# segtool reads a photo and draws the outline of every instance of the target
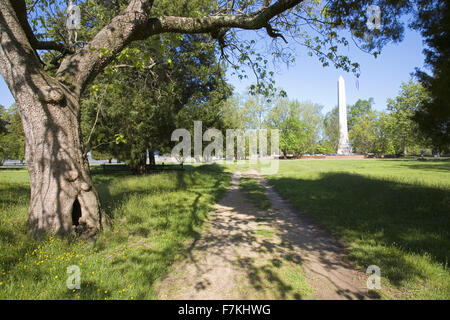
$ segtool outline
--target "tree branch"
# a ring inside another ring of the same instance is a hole
[[[31,27],[28,22],[27,12],[26,8],[26,4],[24,0],[15,0],[10,2],[15,12],[20,24],[34,50],[53,50],[58,51],[64,53],[68,52],[70,53],[74,53],[73,49],[68,47],[63,44],[56,41],[39,41],[36,37]]]
[[[40,63],[39,58],[34,49],[33,49],[13,6],[11,1],[0,1],[0,71],[13,95],[17,99],[22,95],[27,94],[37,96],[38,99],[48,102],[60,102],[64,97],[63,93],[57,88],[56,81],[45,73]],[[37,88],[38,90],[31,90],[28,88]]]
[[[251,30],[265,28],[272,37],[283,37],[272,28],[269,23],[271,19],[303,2],[303,0],[279,0],[269,6],[261,8],[252,13],[231,15],[212,15],[200,18],[180,17],[171,16],[151,17],[150,12],[153,5],[153,0],[131,0],[126,10],[121,14],[112,19],[110,23],[101,30],[85,47],[63,60],[57,74],[58,79],[64,82],[68,85],[72,85],[72,89],[80,96],[90,81],[108,65],[121,50],[133,41],[146,39],[151,36],[163,33],[202,33],[215,34],[218,30],[236,28]],[[265,1],[266,5],[271,2]]]
[[[268,35],[273,38],[277,38],[279,37],[283,39],[285,43],[288,43],[284,36],[275,29],[268,23],[266,26],[266,30]]]
[[[272,5],[261,10],[256,14],[252,13],[248,14],[242,14],[231,16],[211,16],[200,18],[178,17],[167,16],[163,17],[158,17],[150,19],[146,25],[149,35],[160,33],[210,33],[221,28],[237,28],[251,30],[261,29],[266,27],[271,19],[287,10],[292,8],[304,1],[302,0],[278,0]]]

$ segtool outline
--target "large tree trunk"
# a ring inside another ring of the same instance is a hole
[[[25,133],[25,158],[27,162],[30,179],[31,195],[29,210],[29,226],[36,235],[46,232],[67,235],[76,230],[88,236],[96,233],[102,227],[102,218],[99,199],[91,180],[88,163],[81,144],[79,90],[67,87],[44,71],[38,57],[24,31],[14,10],[9,1],[0,1],[0,71],[17,103]]]
[[[36,235],[45,232],[56,233],[66,235],[76,231],[88,236],[96,233],[101,227],[101,210],[98,195],[94,188],[90,174],[87,158],[84,154],[81,138],[78,101],[66,96],[62,103],[47,103],[35,100],[30,97],[18,102],[23,123],[26,141],[25,153],[31,184],[31,195],[29,211],[29,226]]]

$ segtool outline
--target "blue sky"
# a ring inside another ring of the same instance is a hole
[[[348,54],[350,58],[360,64],[361,74],[359,80],[359,91],[356,84],[357,79],[353,74],[338,70],[331,66],[324,68],[317,58],[308,56],[306,50],[299,48],[296,52],[296,64],[288,67],[281,65],[275,78],[276,86],[284,89],[287,93],[289,98],[301,101],[311,101],[324,106],[323,113],[327,112],[337,105],[337,82],[340,75],[344,77],[346,84],[347,105],[351,105],[359,99],[375,98],[375,110],[386,110],[386,98],[393,98],[398,95],[401,83],[409,80],[416,67],[422,68],[424,64],[423,45],[422,38],[419,33],[406,29],[403,42],[396,44],[390,44],[385,46],[380,56],[376,59],[372,56],[359,50],[354,46],[349,49]],[[242,81],[229,75],[228,79],[235,86],[235,90],[240,93],[247,92],[246,88],[253,82],[255,78],[246,79]]]
[[[416,32],[407,30],[404,39],[400,44],[388,44],[377,59],[361,51],[355,47],[351,47],[348,52],[349,56],[361,65],[361,75],[359,79],[359,91],[356,85],[356,77],[352,74],[330,67],[323,68],[320,62],[314,57],[309,57],[304,49],[300,48],[296,51],[296,64],[288,67],[284,65],[278,66],[275,78],[277,87],[283,88],[287,93],[289,98],[301,101],[310,101],[324,105],[323,113],[332,109],[337,103],[337,81],[341,73],[346,81],[347,104],[352,104],[359,99],[367,99],[371,97],[375,98],[375,109],[383,111],[386,107],[386,99],[395,97],[398,93],[401,83],[408,80],[416,67],[423,67],[424,59],[422,37]],[[0,75],[0,105],[10,106],[14,100],[2,77]],[[245,93],[247,88],[255,79],[250,77],[246,80],[241,81],[237,77],[228,75],[228,81],[235,86],[236,92]]]

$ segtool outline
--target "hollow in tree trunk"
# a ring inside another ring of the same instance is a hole
[[[90,175],[88,162],[81,143],[81,136],[79,118],[79,102],[66,95],[59,103],[46,103],[29,97],[23,101],[18,102],[24,128],[26,145],[25,154],[30,177],[31,193],[29,212],[29,225],[32,231],[36,234],[47,232],[66,235],[76,231],[87,236],[95,234],[102,227],[102,219],[100,203]]]

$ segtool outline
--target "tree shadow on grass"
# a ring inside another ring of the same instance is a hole
[[[302,264],[302,258],[291,242],[282,234],[278,235],[283,239],[280,244],[274,232],[258,232],[270,228],[275,213],[256,209],[235,183],[227,193],[218,203],[215,214],[215,218],[210,220],[208,230],[201,238],[194,241],[188,250],[182,253],[186,263],[193,266],[184,273],[183,268],[180,272],[184,274],[179,280],[177,275],[175,280],[169,277],[169,287],[173,286],[170,282],[175,281],[175,286],[183,286],[182,291],[198,293],[203,297],[205,294],[230,298],[240,297],[251,298],[256,296],[272,299],[299,299],[306,298],[305,292],[299,289],[282,273],[287,271],[291,272],[291,276],[300,277],[298,266]],[[223,293],[218,285],[223,281],[233,281],[232,289],[223,288]],[[255,229],[254,224],[256,220],[260,229]],[[240,282],[236,277],[245,276]],[[226,268],[223,275],[221,269]],[[235,273],[230,269],[236,269]],[[228,279],[224,278],[228,275]]]
[[[126,257],[117,257],[111,263],[115,269],[125,274],[129,272],[139,274],[140,276],[138,281],[145,284],[145,286],[138,286],[140,291],[137,294],[137,299],[141,298],[148,297],[148,290],[153,291],[153,284],[164,276],[175,261],[178,255],[184,253],[186,249],[186,241],[194,241],[199,238],[198,227],[200,227],[207,212],[209,211],[211,203],[202,201],[202,194],[196,192],[195,195],[182,203],[173,203],[171,206],[171,215],[176,215],[175,219],[172,217],[165,217],[159,225],[145,223],[141,223],[138,227],[140,233],[134,233],[135,236],[142,237],[146,237],[151,234],[153,238],[151,244],[147,243],[150,247],[145,247],[139,250],[129,252]],[[152,295],[157,295],[154,291]]]
[[[431,256],[434,261],[445,265],[449,262],[450,232],[450,190],[406,184],[384,180],[380,180],[352,174],[338,173],[324,173],[316,180],[285,177],[270,177],[269,181],[283,197],[317,223],[327,229],[332,233],[355,245],[351,255],[360,265],[367,266],[373,264],[379,265],[384,273],[394,285],[399,285],[404,281],[417,277],[425,278],[424,271],[404,255],[408,253]]]
[[[402,159],[401,161],[397,160],[383,159],[383,162],[395,164],[401,168],[408,168],[416,170],[429,171],[441,172],[450,173],[450,159],[446,160],[432,160],[428,159],[425,161],[418,161],[415,159]]]
[[[202,180],[207,174],[208,178],[214,177],[218,174],[225,174],[224,168],[216,164],[209,164],[196,167],[185,166],[186,170],[180,171],[155,172],[139,177],[126,172],[94,175],[94,183],[100,197],[102,205],[106,213],[113,218],[112,213],[118,206],[131,196],[147,195],[153,193],[157,193],[161,194],[166,193],[186,190],[188,188],[192,188]],[[150,185],[146,189],[139,185],[135,187],[129,186],[114,190],[116,192],[111,192],[112,187],[122,179],[130,178],[143,179],[150,179],[153,177],[157,178],[160,175],[169,175],[177,182],[171,186],[166,186],[162,187],[158,184]],[[217,199],[223,192],[218,188],[222,180],[218,178],[213,188],[215,191],[214,195]],[[203,176],[199,174],[200,172]]]
[[[12,171],[23,172],[27,172],[27,171],[25,166],[0,166],[0,172],[3,171]]]
[[[130,216],[125,216],[126,221],[120,228],[124,238],[124,247],[131,248],[137,243],[142,243],[142,249],[129,251],[126,257],[119,256],[110,261],[114,269],[124,274],[133,273],[141,275],[137,281],[144,285],[139,286],[136,298],[148,297],[148,292],[153,290],[152,284],[165,275],[179,254],[183,253],[190,242],[195,241],[199,236],[198,231],[211,207],[223,193],[225,189],[223,185],[227,178],[222,168],[218,166],[206,166],[184,171],[180,171],[161,174],[168,174],[175,180],[173,186],[163,188],[159,186],[156,193],[154,189],[138,190],[124,190],[112,195],[104,192],[101,196],[106,197],[113,204],[112,209],[127,203],[129,195],[142,197],[141,201],[145,201],[145,197],[153,194],[157,196],[162,193],[167,193],[169,202],[153,203],[152,207],[145,208],[144,202],[143,203],[144,208],[138,213],[134,213]],[[108,191],[109,184],[115,183],[115,178],[102,180],[104,186],[100,190]]]
[[[6,209],[9,207],[19,205],[28,205],[30,194],[30,190],[29,186],[26,186],[22,184],[8,183],[0,185],[0,209],[4,208]]]
[[[27,234],[28,230],[26,220],[27,212],[27,208],[30,196],[30,187],[23,184],[11,183],[2,183],[0,186],[0,247],[4,249],[0,255],[0,266],[7,270],[13,267],[18,262],[18,257],[22,257],[29,249],[28,245],[31,240],[31,236]]]
[[[198,229],[211,206],[223,193],[228,174],[225,174],[220,166],[210,165],[203,167],[198,167],[180,172],[155,173],[142,179],[156,178],[160,174],[169,175],[170,179],[174,178],[174,184],[162,185],[157,182],[147,187],[144,183],[134,188],[132,183],[121,186],[120,179],[132,177],[124,174],[96,175],[94,179],[103,203],[111,212],[122,206],[126,206],[130,197],[136,196],[138,203],[143,199],[156,197],[160,194],[169,194],[167,204],[161,203],[151,211],[144,207],[146,203],[142,202],[138,208],[143,210],[140,215],[135,215],[128,217],[126,222],[116,228],[117,233],[112,233],[99,240],[95,246],[99,249],[133,248],[137,242],[143,240],[144,247],[138,250],[131,250],[127,257],[119,257],[113,261],[104,262],[113,264],[111,271],[118,270],[127,276],[133,279],[134,275],[126,275],[129,272],[141,275],[135,280],[141,284],[140,294],[135,298],[148,298],[154,281],[162,277],[166,273],[178,254],[185,250],[188,245],[186,242],[198,237]],[[13,229],[0,224],[0,241],[15,244],[14,249],[2,254],[0,261],[3,265],[14,265],[27,251],[32,250],[33,241],[18,241],[27,236],[26,227],[17,232],[19,225]],[[72,292],[63,287],[59,293],[55,293],[55,297],[74,298],[79,294],[81,299],[94,299],[107,297],[104,292],[123,288],[105,288],[97,282],[86,282],[82,281],[83,287],[81,291]],[[29,199],[29,186],[18,186],[14,184],[8,184],[4,189],[15,196],[0,194],[0,208],[24,204],[23,198]],[[151,213],[155,222],[151,224],[147,221]],[[115,183],[114,194],[109,191]],[[15,242],[24,244],[19,248]],[[139,177],[132,176],[139,182]]]

